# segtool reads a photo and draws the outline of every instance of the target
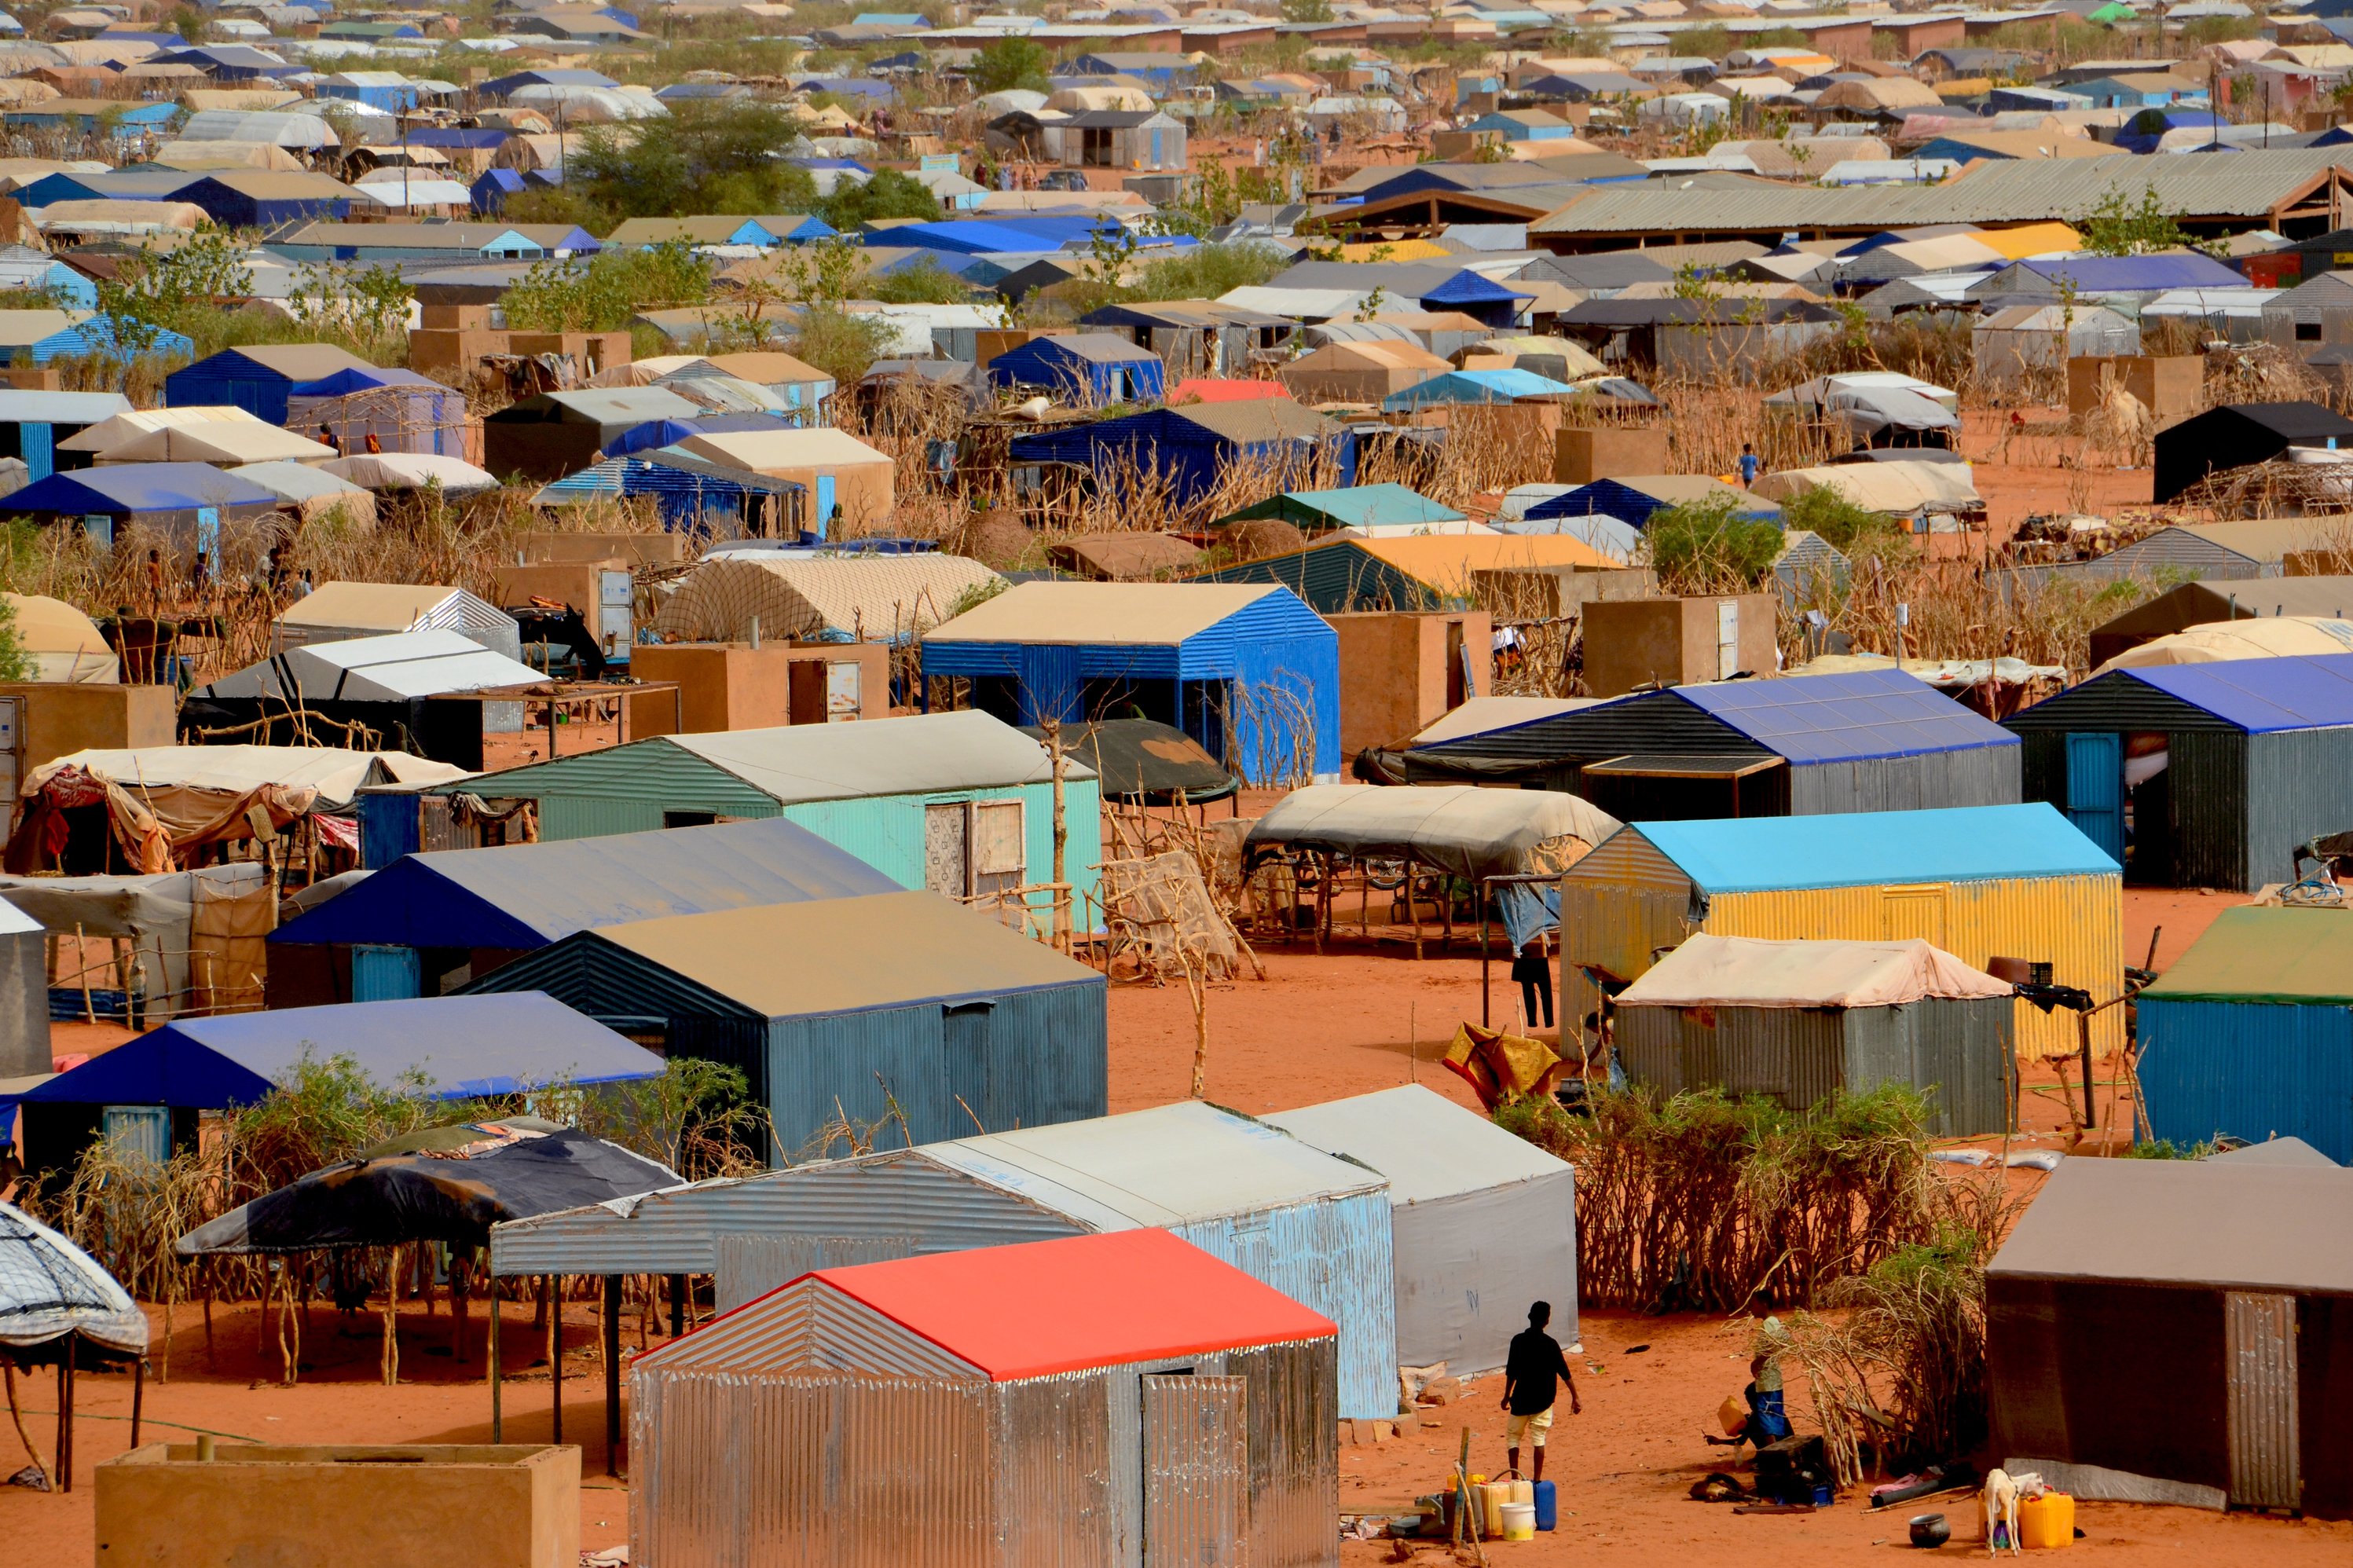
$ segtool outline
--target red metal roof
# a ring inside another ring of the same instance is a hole
[[[1221,403],[1291,397],[1291,393],[1282,382],[1269,380],[1187,378],[1178,382],[1167,394],[1166,401],[1171,406],[1195,402]]]
[[[999,1381],[1337,1334],[1331,1321],[1165,1230],[1138,1229],[1035,1243],[991,1247],[818,1271],[813,1277],[939,1345]]]

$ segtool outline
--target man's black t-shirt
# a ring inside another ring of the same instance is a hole
[[[1571,1375],[1559,1343],[1539,1328],[1531,1327],[1512,1338],[1505,1369],[1511,1386],[1510,1414],[1516,1415],[1532,1415],[1551,1408],[1556,1399],[1558,1380]]]

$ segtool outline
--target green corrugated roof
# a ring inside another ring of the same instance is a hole
[[[2353,1004],[2353,913],[2339,910],[2246,906],[2225,910],[2169,971],[2141,994],[2156,1001],[2218,1000],[2299,1004]]]
[[[1288,492],[1240,510],[1217,521],[1216,527],[1244,520],[1273,518],[1290,521],[1303,528],[1327,528],[1374,525],[1424,524],[1461,521],[1464,515],[1398,483],[1378,484],[1307,492]]]

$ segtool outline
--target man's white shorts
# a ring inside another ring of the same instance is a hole
[[[1532,1447],[1538,1448],[1546,1447],[1547,1434],[1553,1423],[1553,1410],[1549,1407],[1543,1411],[1529,1415],[1511,1415],[1507,1421],[1507,1447],[1520,1447],[1525,1434],[1532,1434]]]

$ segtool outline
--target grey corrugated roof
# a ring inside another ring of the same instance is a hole
[[[1051,761],[1044,745],[986,713],[965,710],[839,724],[671,735],[659,740],[693,753],[786,804],[1040,783],[1052,778]],[[1092,779],[1092,772],[1074,761],[1065,761],[1066,779]]]
[[[2353,1173],[2291,1165],[2072,1158],[2062,1162],[1987,1268],[1989,1276],[2152,1283],[2211,1289],[2353,1294]]]
[[[1827,188],[1760,184],[1741,189],[1682,187],[1680,182],[1591,186],[1577,200],[1530,226],[1531,236],[1821,227],[1884,230],[1917,224],[2084,219],[2114,190],[2133,205],[2150,189],[2167,212],[2184,217],[2260,217],[2333,165],[2353,166],[2353,156],[2339,149],[2241,153],[2231,156],[2007,161],[1985,163],[1942,185],[1913,187]]]

